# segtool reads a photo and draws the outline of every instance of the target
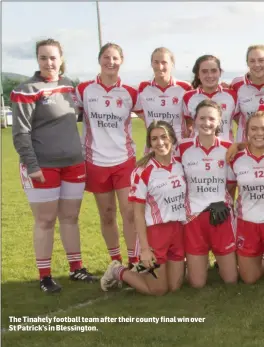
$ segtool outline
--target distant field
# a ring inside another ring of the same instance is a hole
[[[87,285],[70,282],[67,277],[68,265],[57,230],[52,261],[53,274],[63,286],[63,292],[56,296],[47,296],[39,291],[34,253],[32,245],[32,216],[20,184],[18,170],[18,159],[12,145],[11,128],[2,130],[2,326],[4,330],[2,336],[2,345],[6,347],[45,347],[49,346],[64,347],[68,346],[119,347],[161,347],[165,346],[194,347],[264,347],[264,281],[252,286],[248,286],[241,283],[234,286],[227,286],[222,283],[216,270],[210,269],[207,287],[202,290],[193,290],[186,283],[179,292],[160,298],[145,297],[130,290],[113,291],[108,294],[102,293],[98,284]],[[111,323],[55,323],[66,326],[96,326],[97,331],[83,332],[7,332],[11,316],[19,317],[24,316],[37,317],[38,315],[53,318],[53,324],[39,323],[44,328],[53,329],[55,317],[102,318],[106,316],[114,318],[123,317],[159,318],[163,316],[180,318],[184,322],[162,323],[115,322]],[[82,249],[84,262],[93,273],[102,274],[109,262],[108,254],[100,233],[99,220],[92,194],[85,194],[80,217]],[[137,145],[137,157],[141,155],[145,141],[144,123],[138,119],[133,119],[133,136]],[[188,318],[198,319],[205,318],[204,323],[187,322]],[[126,257],[124,241],[122,236],[122,254]],[[119,215],[118,220],[121,229],[121,220]]]

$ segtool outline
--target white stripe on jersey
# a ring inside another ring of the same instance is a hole
[[[129,200],[134,202],[143,203],[146,205],[145,212],[146,225],[149,226],[164,223],[171,221],[185,221],[186,217],[185,210],[185,198],[186,186],[183,174],[182,166],[179,162],[179,158],[174,157],[172,162],[168,167],[164,167],[154,159],[150,160],[146,168],[142,169],[142,168],[135,169],[131,176],[131,187],[129,195]]]
[[[184,117],[194,119],[196,112],[196,108],[201,101],[208,99],[215,101],[222,109],[222,116],[220,138],[226,141],[233,141],[232,124],[233,118],[239,114],[239,109],[238,105],[236,92],[232,90],[222,88],[221,86],[218,86],[218,89],[215,93],[209,94],[206,93],[200,88],[186,92],[183,98],[183,109]],[[196,136],[193,132],[192,137]]]
[[[264,223],[264,156],[257,158],[253,155],[252,155],[248,149],[246,149],[237,154],[231,164],[233,171],[237,180],[237,184],[239,189],[239,193],[236,206],[236,213],[237,217],[246,221],[257,223]]]
[[[143,110],[144,114],[144,119],[146,128],[155,120],[162,120],[166,121],[172,125],[175,131],[178,141],[180,141],[182,136],[183,126],[182,99],[185,92],[191,89],[191,87],[189,83],[171,78],[169,85],[165,88],[162,88],[155,83],[155,80],[146,82],[141,82],[139,86],[137,102],[135,108],[139,110]]]
[[[232,88],[237,92],[239,108],[240,110],[240,115],[237,133],[236,142],[246,141],[245,131],[245,127],[247,119],[254,113],[260,109],[264,103],[264,85],[255,85],[248,79],[247,75],[245,75],[234,79],[231,84]]]
[[[226,189],[226,185],[228,180],[228,168],[225,159],[227,149],[230,145],[230,142],[221,141],[218,137],[214,145],[208,151],[200,144],[198,136],[196,138],[186,141],[179,145],[179,149],[187,183],[187,198],[188,214],[192,215],[200,213],[212,203],[215,202],[223,201],[229,204],[232,200]]]
[[[98,166],[109,167],[123,163],[135,155],[135,146],[132,137],[131,112],[136,101],[136,90],[126,85],[122,85],[119,79],[115,86],[109,87],[104,86],[100,81],[99,76],[95,80],[79,84],[76,89],[76,95],[79,105],[84,108],[83,130],[82,141],[86,160]]]

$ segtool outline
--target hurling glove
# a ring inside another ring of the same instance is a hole
[[[225,203],[222,201],[218,202],[212,203],[204,210],[206,211],[210,211],[210,215],[209,220],[211,225],[215,226],[219,224],[221,224],[227,219],[230,214],[230,209],[227,205],[226,207]]]

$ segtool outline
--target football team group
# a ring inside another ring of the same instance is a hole
[[[220,60],[212,55],[201,55],[194,63],[192,84],[172,77],[175,60],[173,53],[165,47],[156,48],[151,55],[150,61],[154,76],[153,80],[141,82],[137,89],[124,84],[118,74],[124,58],[120,45],[108,43],[101,48],[98,57],[101,72],[92,80],[80,83],[75,89],[71,80],[64,76],[65,66],[62,48],[58,40],[48,39],[36,43],[36,57],[40,70],[12,91],[11,96],[13,107],[13,142],[20,159],[20,178],[34,217],[34,246],[41,290],[48,293],[60,292],[62,286],[50,275],[55,223],[58,218],[61,238],[69,264],[70,280],[90,283],[99,279],[85,268],[82,263],[78,218],[84,191],[93,193],[99,214],[101,230],[111,261],[100,281],[101,289],[105,291],[125,283],[139,292],[149,295],[162,295],[180,288],[185,277],[192,287],[202,288],[207,280],[209,250],[214,254],[219,274],[225,283],[235,284],[239,276],[245,283],[253,284],[263,276],[264,232],[264,45],[249,46],[245,55],[248,69],[244,76],[235,78],[230,85],[220,81],[222,70]],[[146,130],[146,146],[144,156],[136,163],[131,117],[132,111],[145,122]],[[124,238],[127,248],[128,264],[122,263],[117,222],[117,203],[122,218]],[[82,135],[80,139],[76,120],[82,120]]]

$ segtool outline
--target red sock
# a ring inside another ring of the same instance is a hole
[[[52,275],[51,274],[51,258],[47,259],[36,259],[37,267],[38,267],[40,280],[44,277]]]
[[[118,267],[114,268],[113,275],[116,280],[120,281],[121,280],[122,282],[123,278],[123,275],[126,270],[128,270],[128,268],[127,268],[122,265],[121,265]]]
[[[120,251],[120,246],[119,246],[115,248],[112,248],[108,249],[109,254],[112,260],[113,262],[113,260],[117,260],[121,262],[122,262],[122,259]]]
[[[82,268],[82,264],[81,253],[67,253],[67,257],[69,264],[70,268],[70,272],[74,272],[74,271]]]
[[[128,259],[129,263],[133,263],[133,264],[138,262],[139,260],[137,256],[135,256],[135,252],[133,248],[133,250],[129,249],[127,249],[128,257]]]

